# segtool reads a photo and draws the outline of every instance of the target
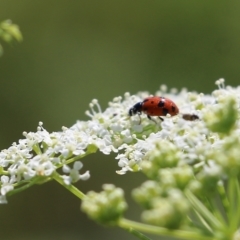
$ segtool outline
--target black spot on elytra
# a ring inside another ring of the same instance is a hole
[[[159,106],[160,108],[164,107],[165,103],[166,102],[161,100],[158,104],[158,108]]]
[[[168,113],[168,109],[164,108],[163,109],[163,115],[167,115]]]
[[[143,111],[147,112],[148,108],[146,106],[145,108],[144,106]]]
[[[154,104],[154,101],[151,101],[151,104]]]
[[[175,112],[176,110],[176,109],[173,105],[172,107],[172,112]]]

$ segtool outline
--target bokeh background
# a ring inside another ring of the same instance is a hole
[[[193,1],[131,0],[96,0],[86,1],[43,0],[39,1],[25,0],[0,0],[0,20],[11,19],[19,25],[25,40],[20,44],[4,45],[5,54],[0,59],[0,107],[1,111],[0,126],[1,137],[0,142],[1,149],[8,148],[12,143],[22,137],[22,131],[35,131],[39,121],[44,121],[44,126],[49,132],[61,130],[61,126],[71,126],[78,119],[87,120],[88,118],[84,113],[93,98],[98,98],[103,109],[112,98],[128,92],[135,93],[141,90],[147,90],[153,93],[163,84],[181,89],[185,87],[192,91],[209,93],[215,88],[214,81],[220,78],[225,78],[228,85],[238,86],[240,73],[240,1],[210,0]],[[41,186],[36,186],[9,199],[9,204],[0,206],[0,239],[5,240],[41,240],[56,239],[60,240],[125,239],[131,240],[137,239],[120,229],[103,227],[88,219],[85,214],[79,211],[80,201],[56,183],[52,182]],[[131,199],[131,189],[141,184],[145,177],[140,173],[118,176],[115,172],[118,168],[114,155],[106,156],[95,154],[84,159],[84,170],[90,170],[91,177],[90,181],[77,183],[84,193],[90,190],[100,191],[102,183],[113,183],[125,189],[129,205],[129,209],[125,216],[139,221],[140,210]]]

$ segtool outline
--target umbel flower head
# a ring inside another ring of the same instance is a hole
[[[111,185],[105,185],[102,193],[98,194],[91,192],[86,196],[79,194],[72,184],[80,180],[87,180],[90,176],[89,171],[80,174],[83,164],[78,160],[89,154],[99,151],[104,154],[115,153],[119,168],[118,174],[123,175],[129,172],[142,171],[149,180],[133,191],[133,198],[143,207],[142,220],[149,224],[160,227],[160,233],[164,229],[172,229],[161,233],[170,234],[175,234],[174,229],[184,228],[193,230],[185,236],[189,239],[238,239],[239,235],[238,229],[240,222],[240,186],[239,182],[240,174],[240,126],[239,117],[240,95],[240,87],[225,87],[224,80],[220,79],[216,83],[219,88],[210,95],[200,94],[183,89],[178,92],[175,88],[168,91],[166,86],[162,86],[154,95],[171,99],[173,108],[171,115],[161,116],[163,120],[152,117],[151,121],[146,114],[140,114],[143,99],[152,95],[147,92],[140,92],[134,96],[126,92],[123,97],[116,97],[110,102],[107,109],[103,112],[96,98],[90,104],[90,110],[85,113],[91,118],[87,121],[79,121],[70,128],[64,127],[58,132],[49,133],[40,122],[36,132],[23,133],[25,138],[13,144],[7,149],[0,151],[0,203],[6,203],[9,195],[19,192],[35,184],[43,183],[52,180],[56,180],[83,200],[82,209],[93,219],[105,224],[121,224],[126,227],[121,219],[127,205],[124,200],[122,190]],[[221,207],[215,203],[216,199],[220,199]],[[196,229],[198,236],[202,234],[204,238],[194,236]],[[178,232],[183,239],[183,232]],[[146,108],[142,110],[148,112]]]
[[[142,170],[151,178],[163,179],[162,174],[158,169],[162,170],[166,168],[176,169],[171,171],[173,184],[182,188],[191,183],[189,179],[198,176],[202,179],[211,178],[218,179],[229,172],[229,164],[235,167],[235,171],[238,172],[239,166],[237,159],[239,141],[230,142],[232,138],[238,139],[239,133],[239,125],[238,121],[240,92],[239,88],[225,87],[223,80],[219,80],[217,84],[219,88],[210,95],[199,94],[194,92],[187,92],[186,88],[178,92],[173,88],[169,93],[166,86],[162,86],[154,95],[159,96],[164,96],[175,102],[179,109],[180,113],[172,117],[167,115],[163,120],[150,121],[145,114],[141,115],[141,124],[139,124],[139,115],[129,116],[128,111],[134,105],[150,95],[148,92],[140,92],[134,96],[126,92],[123,97],[115,97],[106,110],[102,111],[98,102],[95,98],[90,104],[90,111],[85,112],[91,119],[87,121],[79,121],[70,128],[65,127],[59,132],[49,133],[40,121],[37,132],[24,133],[25,139],[20,140],[7,149],[0,151],[0,168],[1,180],[0,185],[1,201],[5,203],[7,194],[25,186],[50,180],[57,171],[63,167],[64,174],[62,178],[67,185],[82,179],[85,180],[90,176],[88,171],[84,174],[78,174],[83,164],[75,163],[72,170],[67,165],[85,156],[98,150],[104,154],[117,153],[116,159],[120,168],[117,174],[124,174],[129,171],[137,171]],[[200,120],[192,121],[187,121],[182,118],[182,114],[193,114],[198,116]],[[188,171],[186,179],[179,174],[178,168]],[[229,137],[228,143],[222,140],[224,135]],[[231,149],[231,153],[221,153],[225,149]],[[185,166],[192,166],[191,171]],[[230,160],[227,164],[225,158]]]

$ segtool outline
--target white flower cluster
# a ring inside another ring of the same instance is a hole
[[[150,121],[145,114],[130,117],[127,112],[132,106],[150,95],[148,92],[141,92],[136,95],[125,94],[123,99],[119,97],[114,98],[107,109],[103,113],[96,99],[90,103],[90,110],[85,113],[92,119],[88,121],[79,121],[70,128],[63,127],[62,132],[49,133],[43,127],[40,122],[37,132],[24,133],[25,138],[14,144],[9,148],[1,151],[0,156],[0,202],[5,202],[7,193],[23,185],[39,178],[49,178],[58,168],[63,167],[63,172],[69,174],[62,176],[66,185],[81,179],[85,180],[90,176],[88,171],[82,175],[78,173],[82,167],[82,163],[75,164],[72,170],[66,165],[98,150],[105,154],[112,152],[118,153],[116,158],[119,162],[121,169],[118,173],[123,174],[129,171],[138,171],[141,167],[141,161],[148,156],[148,152],[153,150],[156,142],[160,142],[164,140],[168,140],[174,144],[180,151],[180,161],[185,163],[204,162],[205,158],[205,152],[209,150],[214,146],[221,145],[221,140],[217,134],[209,134],[209,130],[202,119],[206,113],[211,108],[218,104],[220,98],[231,96],[237,100],[239,106],[240,93],[240,89],[228,87],[224,88],[222,79],[216,84],[220,87],[211,96],[189,92],[185,89],[178,92],[173,88],[168,94],[166,86],[162,86],[154,95],[168,97],[175,102],[179,108],[180,114],[173,117],[168,116],[164,117],[164,121]],[[199,115],[199,120],[193,121],[186,121],[181,117],[183,113]],[[141,117],[141,124],[139,124],[139,117]]]

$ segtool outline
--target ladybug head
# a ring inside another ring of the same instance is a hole
[[[140,102],[136,103],[132,108],[130,108],[128,113],[130,117],[131,116],[138,114],[136,113],[140,114],[142,110],[142,102]]]

